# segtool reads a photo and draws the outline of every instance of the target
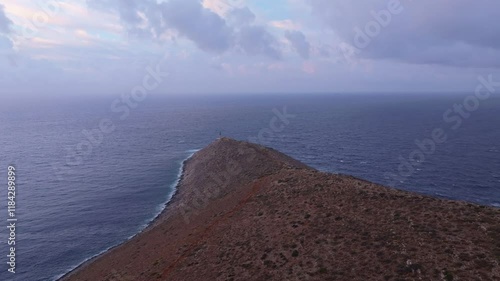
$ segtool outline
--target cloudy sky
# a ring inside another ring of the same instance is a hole
[[[220,93],[317,92],[427,92],[474,91],[478,75],[500,75],[500,3],[496,0],[372,0],[368,1],[334,0],[81,0],[0,0],[0,95],[95,94],[118,93],[135,87],[151,69],[169,74],[154,91],[165,93]]]

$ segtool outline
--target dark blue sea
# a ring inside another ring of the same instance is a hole
[[[0,280],[43,281],[56,279],[88,259],[122,242],[142,230],[161,210],[172,194],[183,160],[216,139],[220,134],[237,139],[254,141],[277,149],[319,170],[350,175],[403,189],[439,197],[467,201],[500,207],[500,98],[493,96],[461,115],[453,110],[454,104],[461,104],[470,93],[440,94],[373,94],[340,95],[275,95],[150,96],[140,103],[126,104],[118,96],[57,98],[30,98],[0,104],[0,220],[4,226],[0,226]],[[14,164],[17,173],[16,214],[16,274],[7,273],[7,167]]]

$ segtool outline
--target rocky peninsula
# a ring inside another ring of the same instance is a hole
[[[191,281],[212,280],[322,280],[467,280],[500,280],[500,209],[467,203],[440,199],[385,187],[349,176],[320,172],[275,150],[258,145],[226,138],[221,138],[187,159],[176,193],[161,215],[144,231],[123,244],[90,261],[63,278],[64,281],[187,280]]]

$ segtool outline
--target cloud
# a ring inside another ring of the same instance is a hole
[[[11,28],[12,22],[5,14],[4,6],[0,3],[0,56],[7,58],[7,62],[12,66],[16,65],[14,58],[15,53],[13,49],[14,45],[12,41],[8,36],[12,31]]]
[[[3,35],[0,35],[0,53],[8,53],[13,48],[13,44],[11,40],[7,37]]]
[[[287,20],[282,20],[272,21],[271,20],[270,25],[276,28],[284,29],[289,30],[298,30],[300,29],[300,25],[289,19],[285,19]]]
[[[185,36],[196,44],[202,50],[214,52],[222,52],[228,49],[231,44],[232,30],[219,15],[203,7],[199,1],[193,0],[172,0],[160,6],[163,19],[169,28],[173,28],[179,32],[181,36]]]
[[[243,26],[237,35],[237,39],[238,45],[242,48],[244,52],[250,55],[257,55],[262,54],[274,59],[280,59],[282,55],[281,55],[276,38],[271,34],[262,26]]]
[[[201,0],[203,7],[207,8],[221,16],[225,15],[229,12],[234,9],[241,8],[243,7],[246,1],[247,0]]]
[[[243,7],[245,8],[236,8],[229,11],[227,17],[229,22],[237,26],[248,25],[254,22],[256,17],[254,13],[247,7]]]
[[[200,49],[207,52],[219,54],[234,48],[239,48],[249,55],[262,55],[278,60],[281,56],[278,41],[263,25],[253,25],[255,15],[248,7],[234,8],[226,12],[226,19],[212,10],[204,6],[200,0],[171,0],[167,2],[158,3],[153,0],[109,0],[105,1],[99,0],[88,0],[89,6],[96,8],[117,12],[120,16],[121,21],[125,24],[129,34],[142,38],[161,38],[161,34],[173,29],[179,37],[186,38],[193,43]]]
[[[361,50],[359,56],[371,59],[386,59],[419,64],[435,64],[465,67],[500,67],[500,34],[497,27],[497,20],[500,16],[500,2],[493,0],[485,0],[478,2],[465,0],[445,1],[423,0],[416,1],[404,0],[374,0],[367,3],[343,0],[306,0],[316,15],[344,41],[352,46],[356,46],[356,42],[369,41]],[[398,7],[399,13],[388,13],[390,4]],[[370,35],[369,27],[374,35]]]
[[[310,45],[305,36],[301,31],[286,31],[285,36],[286,39],[291,43],[293,47],[299,54],[303,59],[309,59],[310,55]]]
[[[87,6],[94,9],[110,12],[117,13],[129,36],[140,38],[158,39],[165,28],[162,22],[162,17],[159,9],[159,5],[156,1],[148,0],[141,1],[135,0],[87,0]]]
[[[7,34],[11,32],[11,27],[12,21],[6,16],[4,7],[1,3],[0,5],[0,33],[2,33]]]

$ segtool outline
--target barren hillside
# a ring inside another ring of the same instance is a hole
[[[468,203],[443,200],[388,188],[351,177],[319,172],[277,151],[253,144],[222,138],[197,153],[185,163],[184,174],[177,193],[160,218],[143,233],[85,265],[63,280],[145,280],[229,280],[448,280],[500,280],[500,210]]]

